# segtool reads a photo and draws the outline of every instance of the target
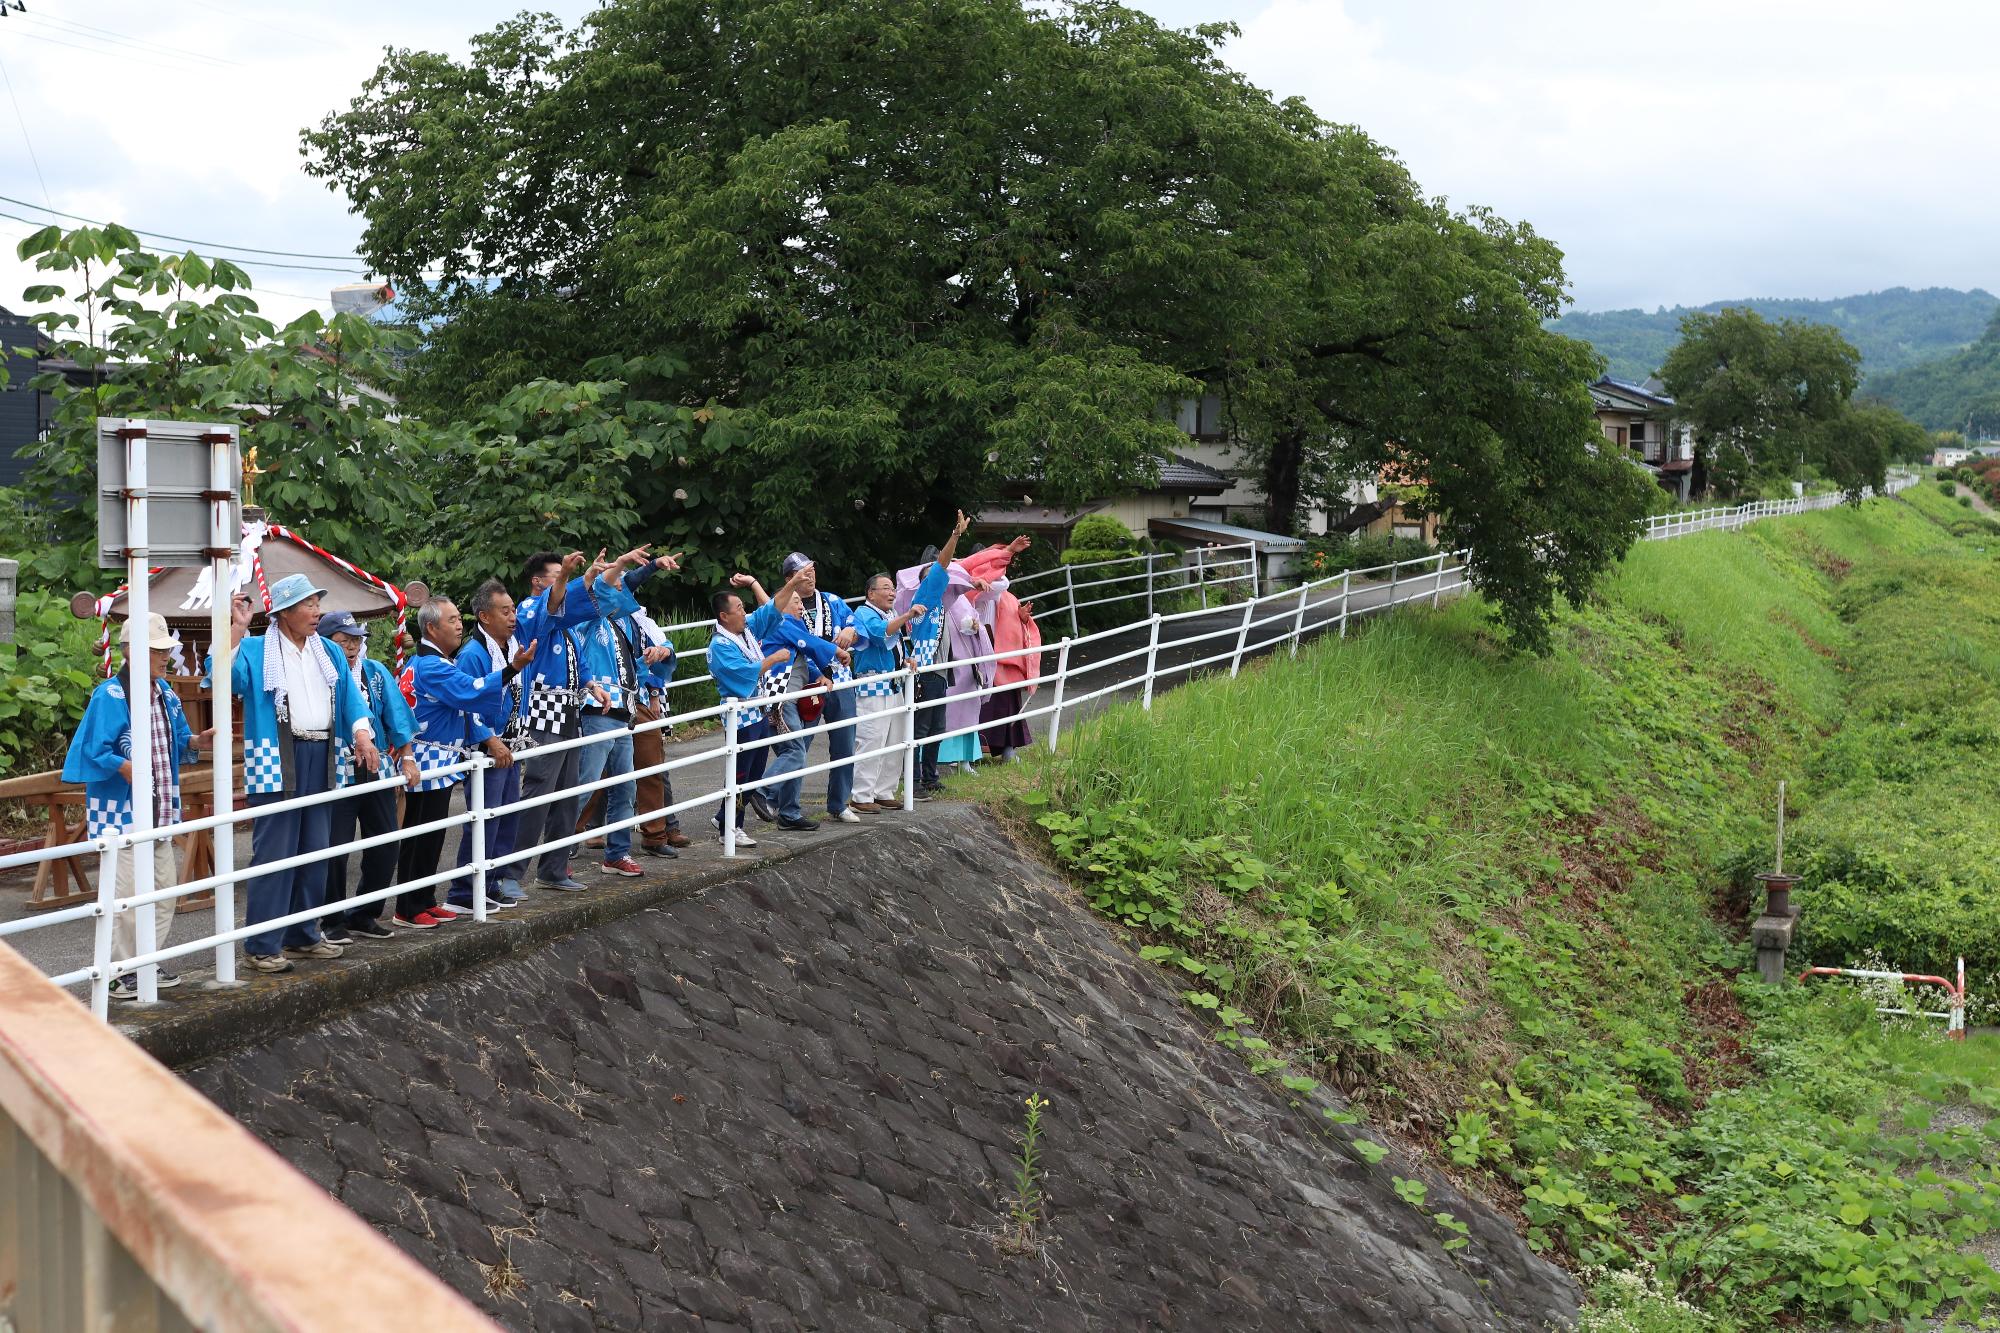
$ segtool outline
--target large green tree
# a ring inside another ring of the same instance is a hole
[[[771,556],[801,542],[849,578],[890,558],[952,507],[1029,488],[1058,504],[1132,486],[1184,441],[1162,408],[1203,385],[1226,396],[1268,481],[1275,523],[1389,464],[1428,481],[1449,539],[1473,544],[1475,577],[1496,597],[1510,627],[1533,643],[1559,590],[1576,595],[1623,549],[1644,494],[1627,464],[1597,455],[1587,393],[1593,356],[1539,327],[1562,301],[1560,254],[1526,228],[1427,199],[1386,149],[1295,102],[1276,103],[1221,63],[1222,26],[1177,32],[1113,3],[1030,10],[1017,0],[620,0],[574,29],[526,15],[475,39],[469,59],[393,49],[350,107],[304,135],[308,168],[344,192],[369,221],[363,246],[429,332],[408,393],[420,412],[471,414],[530,379],[585,380],[600,357],[650,362],[622,385],[623,401],[693,414],[664,468],[626,483],[646,533],[694,546],[710,564]]]
[[[1888,463],[1903,455],[1920,429],[1881,405],[1858,407],[1854,402],[1861,355],[1835,327],[1787,319],[1774,322],[1749,309],[1733,308],[1717,312],[1693,311],[1682,319],[1681,338],[1665,360],[1660,376],[1677,403],[1680,417],[1693,428],[1696,447],[1696,486],[1711,485],[1731,493],[1808,468],[1854,495],[1883,483]]]

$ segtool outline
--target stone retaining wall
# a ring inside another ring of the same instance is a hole
[[[1434,1178],[1422,1212],[1397,1199],[1390,1177],[1422,1175],[1398,1154],[1370,1167],[1323,1116],[1325,1097],[1293,1098],[1208,1039],[1157,968],[1140,963],[1049,874],[967,810],[938,830],[887,829],[728,880],[689,900],[664,905],[188,1071],[187,1078],[410,1253],[510,1327],[541,1330],[1028,1329],[1538,1330],[1574,1319],[1574,1284],[1525,1249],[1506,1222]],[[1024,1098],[1044,1093],[1047,1217],[1030,1252],[1000,1244]],[[1450,1255],[1428,1214],[1445,1209],[1471,1225],[1472,1244]]]

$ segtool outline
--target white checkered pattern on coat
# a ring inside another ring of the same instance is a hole
[[[464,756],[460,748],[418,739],[413,742],[412,754],[419,766],[420,778],[415,791],[433,791],[448,788],[458,782],[465,775],[455,773],[432,776],[433,771],[461,762]]]
[[[246,794],[265,794],[282,792],[284,788],[281,744],[277,738],[246,739],[243,766]]]
[[[940,622],[939,633],[926,639],[912,636],[910,643],[909,657],[913,665],[920,667],[928,667],[935,661],[942,633],[942,626]]]
[[[883,674],[862,677],[854,692],[858,699],[864,699],[899,696],[902,691],[902,679],[899,675]]]
[[[121,799],[94,797],[86,797],[86,816],[87,836],[93,838],[129,829],[133,823],[133,804],[129,798]]]
[[[536,686],[531,692],[529,701],[528,730],[549,735],[564,735],[578,707],[567,687]]]
[[[336,741],[336,786],[351,785],[355,780],[353,776],[355,751],[351,741]],[[388,749],[378,746],[378,760],[377,771],[371,780],[394,777],[396,769],[389,756]]]

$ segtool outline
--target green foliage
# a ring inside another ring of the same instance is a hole
[[[1975,341],[2000,306],[1989,292],[1934,288],[1918,290],[1898,288],[1829,300],[1755,298],[1713,302],[1698,309],[1712,315],[1734,307],[1753,310],[1768,320],[1792,319],[1833,326],[1861,351],[1863,369],[1873,388],[1879,377],[1912,365],[1945,357]],[[1611,374],[1638,384],[1657,371],[1678,339],[1682,321],[1694,310],[1678,306],[1649,312],[1638,309],[1567,313],[1550,325],[1558,332],[1588,342],[1607,362]]]
[[[63,753],[97,683],[101,680],[95,648],[96,625],[73,617],[64,598],[29,590],[20,594],[16,608],[16,649],[0,649],[0,778],[60,767]]]
[[[672,352],[679,364],[632,388],[635,402],[703,405],[672,457],[687,478],[630,497],[640,529],[715,535],[767,566],[807,531],[837,582],[871,572],[884,543],[916,549],[942,513],[1030,488],[1048,503],[1071,504],[1146,484],[1185,437],[1160,406],[1205,390],[1224,397],[1283,528],[1307,501],[1390,465],[1425,481],[1449,542],[1482,552],[1472,572],[1511,635],[1539,649],[1558,598],[1581,599],[1630,542],[1647,484],[1636,471],[1602,455],[1587,386],[1599,363],[1586,347],[1542,329],[1565,297],[1560,251],[1528,227],[1427,196],[1389,152],[1362,133],[1254,89],[1221,61],[1226,26],[1176,31],[1114,2],[1045,8],[1010,0],[876,0],[831,6],[799,0],[658,4],[622,0],[571,30],[548,16],[522,16],[474,39],[468,59],[393,50],[348,108],[304,135],[308,164],[368,219],[363,245],[428,331],[408,397],[421,413],[466,416],[536,377],[587,382],[593,361]]]
[[[1013,1165],[1014,1194],[1009,1202],[1006,1242],[1007,1247],[1020,1253],[1033,1248],[1036,1229],[1043,1220],[1045,1209],[1044,1193],[1040,1183],[1042,1174],[1041,1157],[1042,1114],[1050,1103],[1038,1092],[1033,1092],[1023,1101],[1026,1108],[1023,1127]]]
[[[257,314],[247,275],[232,262],[195,255],[161,256],[144,250],[130,231],[117,227],[43,228],[20,243],[17,252],[49,280],[28,288],[27,301],[51,308],[34,318],[55,357],[73,361],[87,379],[79,386],[55,370],[38,374],[29,384],[55,394],[54,419],[47,437],[26,451],[33,462],[24,485],[23,534],[38,538],[24,548],[23,575],[30,584],[68,590],[102,584],[94,559],[95,508],[72,501],[96,490],[95,420],[98,416],[156,417],[238,423],[245,448],[265,471],[257,497],[278,517],[366,568],[389,568],[402,549],[397,537],[429,509],[429,460],[422,434],[393,421],[394,354],[410,340],[352,315],[305,314],[282,328]]]
[[[2000,427],[2000,319],[1990,320],[1981,334],[1961,351],[1873,377],[1868,389],[1925,427],[1935,430],[1970,430],[1979,438],[1990,438]]]
[[[1301,573],[1308,579],[1318,579],[1350,570],[1371,568],[1399,561],[1420,559],[1435,554],[1434,548],[1420,538],[1399,538],[1386,534],[1351,536],[1335,534],[1308,538]]]
[[[1957,492],[1955,483],[1947,480],[1937,482],[1938,489],[1942,494],[1948,497],[1955,496]]]

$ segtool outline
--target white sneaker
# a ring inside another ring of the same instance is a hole
[[[738,847],[757,847],[757,841],[745,830],[738,830],[735,841]],[[717,832],[718,844],[726,845],[723,832]]]
[[[853,824],[863,822],[858,814],[850,809],[843,808],[836,817],[840,822]]]

